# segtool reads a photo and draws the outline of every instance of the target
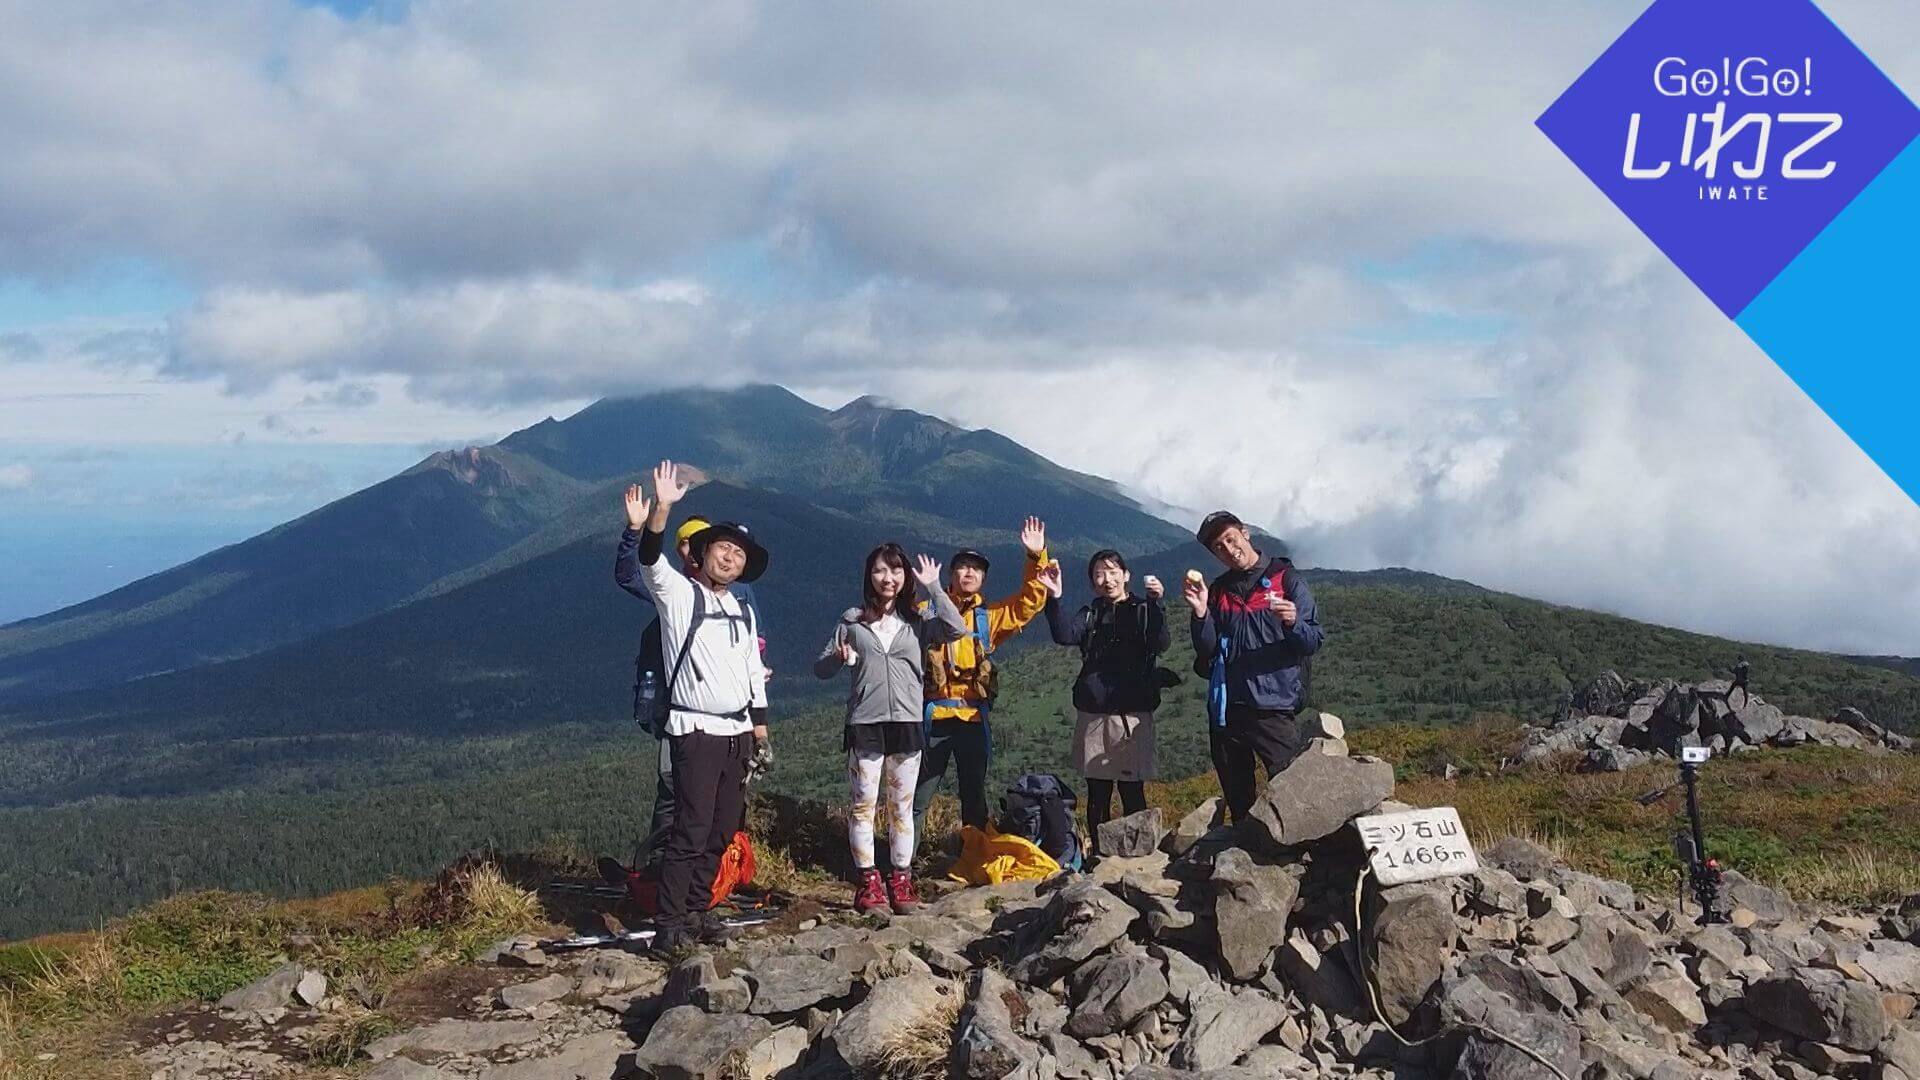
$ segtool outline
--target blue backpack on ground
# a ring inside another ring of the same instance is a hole
[[[1079,870],[1082,864],[1082,847],[1074,822],[1077,799],[1073,787],[1055,774],[1024,774],[1011,784],[1002,800],[999,831],[1026,838],[1066,869]]]

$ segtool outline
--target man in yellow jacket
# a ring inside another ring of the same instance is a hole
[[[1048,561],[1045,524],[1028,516],[1020,533],[1027,555],[1020,590],[1002,600],[987,602],[982,595],[989,560],[971,548],[956,553],[949,562],[949,592],[968,631],[954,642],[929,646],[925,667],[925,712],[927,740],[915,793],[916,825],[923,824],[926,811],[952,760],[957,770],[962,824],[984,829],[988,822],[986,780],[991,751],[989,720],[998,680],[990,654],[1043,611],[1048,594],[1039,572]]]

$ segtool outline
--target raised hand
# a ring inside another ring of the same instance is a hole
[[[1033,516],[1029,516],[1025,520],[1021,533],[1021,539],[1027,551],[1032,555],[1037,556],[1046,550],[1046,527],[1043,521]]]
[[[1196,620],[1206,617],[1209,595],[1208,587],[1204,581],[1189,576],[1183,586],[1183,595],[1190,607]]]
[[[669,460],[663,460],[655,469],[653,473],[654,488],[656,498],[662,506],[672,506],[681,500],[687,492],[687,487],[679,480],[674,463]]]
[[[1051,596],[1057,599],[1063,595],[1063,586],[1061,564],[1057,561],[1051,561],[1039,570],[1038,575],[1039,579]]]
[[[914,577],[919,583],[930,591],[938,587],[940,580],[941,566],[939,562],[927,555],[923,554],[914,557]]]
[[[1144,585],[1147,595],[1152,599],[1157,601],[1163,598],[1165,591],[1163,583],[1155,575],[1147,575],[1144,580]]]
[[[646,498],[640,485],[630,485],[625,494],[624,503],[629,527],[635,531],[644,529],[651,509],[651,502]]]

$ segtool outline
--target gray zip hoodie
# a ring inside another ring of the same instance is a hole
[[[922,601],[932,599],[932,613],[917,623],[909,622],[885,649],[876,634],[863,620],[864,610],[852,607],[843,613],[825,648],[813,665],[815,675],[827,680],[844,670],[852,671],[846,723],[922,722],[924,693],[923,676],[926,646],[931,642],[949,642],[967,633],[962,617],[944,589],[927,590],[914,581],[916,595]],[[855,663],[849,668],[842,658],[841,647],[851,643],[855,653]]]

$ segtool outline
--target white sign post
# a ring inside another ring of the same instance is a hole
[[[1385,886],[1474,873],[1479,869],[1477,858],[1455,807],[1439,807],[1360,817],[1353,821],[1368,852],[1372,873]]]

